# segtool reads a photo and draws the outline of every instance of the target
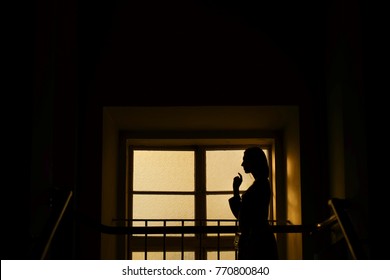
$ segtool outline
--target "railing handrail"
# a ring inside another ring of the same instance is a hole
[[[58,217],[51,232],[47,242],[46,243],[43,252],[41,256],[41,260],[44,260],[50,247],[52,241],[58,227],[67,208],[71,199],[73,194],[72,190],[70,190],[70,191]]]
[[[351,255],[352,259],[365,259],[366,257],[364,252],[359,241],[356,233],[350,219],[345,211],[346,205],[346,201],[343,199],[331,198],[328,202],[329,207],[332,209],[333,213],[334,220],[337,220],[348,248]]]
[[[168,219],[145,219],[123,219],[115,218],[111,220],[114,221],[152,221],[190,221],[221,221],[234,222],[238,220],[234,219],[192,219],[188,218],[184,219],[172,219],[174,218]]]
[[[234,225],[221,225],[217,226],[207,225],[183,226],[116,226],[110,226],[102,224],[95,224],[99,231],[106,234],[157,234],[192,233],[236,233],[238,230],[238,226]],[[310,233],[315,230],[315,226],[295,225],[270,225],[271,230],[275,233]]]
[[[337,224],[337,219],[336,215],[332,214],[334,215],[332,215],[327,219],[320,223],[319,222],[316,226],[316,229],[319,231],[329,227],[335,224],[336,222]]]

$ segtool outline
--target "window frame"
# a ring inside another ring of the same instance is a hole
[[[144,139],[127,137],[123,137],[126,148],[126,180],[126,199],[125,206],[127,219],[132,218],[132,200],[130,197],[134,193],[132,186],[133,150],[150,150],[175,151],[179,150],[188,151],[194,151],[195,161],[195,185],[194,194],[195,220],[207,218],[206,208],[206,199],[208,194],[233,194],[233,191],[206,191],[206,151],[213,150],[245,150],[248,146],[258,145],[268,150],[270,170],[270,181],[272,188],[273,199],[271,199],[270,214],[270,219],[277,219],[276,215],[277,193],[278,186],[275,181],[276,151],[278,147],[277,144],[280,139],[274,135],[266,137],[241,138],[216,138],[212,139],[196,138],[166,138],[162,139],[152,138]],[[126,254],[127,259],[131,259],[130,253],[127,248]],[[227,238],[224,242],[231,244],[231,238]],[[152,240],[152,244],[160,242]],[[126,244],[129,244],[130,240],[126,240]],[[163,191],[160,193],[172,193]],[[196,259],[201,256],[195,256]],[[140,194],[140,191],[135,192]]]

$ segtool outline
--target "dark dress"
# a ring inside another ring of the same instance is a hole
[[[230,209],[239,222],[239,229],[241,234],[239,239],[238,248],[238,260],[271,260],[278,259],[278,253],[276,240],[275,236],[270,227],[268,221],[269,205],[271,197],[271,193],[269,181],[265,177],[265,179],[256,180],[241,197],[231,197],[229,200]]]

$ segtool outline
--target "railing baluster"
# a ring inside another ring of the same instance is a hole
[[[163,260],[166,260],[166,233],[164,230],[163,237]],[[164,229],[166,226],[166,220],[164,220],[163,223]]]
[[[220,230],[219,232],[220,224],[220,220],[218,220],[217,223],[218,228],[217,237],[217,260],[220,260]]]
[[[144,255],[144,259],[147,260],[147,237],[148,235],[146,231],[145,233],[145,244],[144,242],[145,248]],[[145,220],[145,226],[147,229],[148,225],[148,221],[146,220]]]
[[[199,258],[200,260],[204,259],[202,257],[202,235],[201,230],[198,235],[199,237]],[[200,226],[202,226],[202,220],[200,220]]]
[[[181,260],[184,260],[184,234],[182,231],[181,236]],[[182,220],[181,223],[182,227],[184,227],[184,220]]]
[[[235,249],[235,258],[237,261],[238,257],[238,250],[239,249]],[[235,222],[235,226],[237,229],[238,225],[238,220],[236,220]],[[236,232],[235,235],[237,234]],[[238,248],[238,246],[236,247]]]

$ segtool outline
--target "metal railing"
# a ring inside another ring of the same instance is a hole
[[[237,249],[234,245],[238,227],[237,220],[221,219],[206,219],[202,220],[196,219],[138,219],[128,220],[114,219],[113,222],[124,221],[130,226],[126,227],[113,227],[101,226],[100,230],[105,233],[118,234],[127,234],[128,259],[132,259],[131,252],[144,252],[144,259],[148,259],[148,251],[157,251],[162,252],[162,259],[166,259],[168,250],[180,252],[180,258],[183,259],[186,251],[194,252],[194,259],[208,259],[207,252],[215,252],[217,261],[221,258],[221,252],[226,251],[234,252],[237,259]],[[274,233],[308,233],[315,230],[315,226],[294,225],[287,221],[277,225],[277,221],[269,221],[271,228]],[[168,224],[175,223],[180,225],[173,226]]]
[[[146,260],[148,250],[150,247],[148,242],[152,235],[160,234],[162,238],[159,238],[162,243],[163,260],[166,256],[168,234],[179,234],[181,238],[180,249],[182,260],[185,249],[184,244],[185,235],[194,234],[193,243],[198,242],[197,250],[199,251],[197,255],[197,259],[205,259],[205,253],[203,252],[214,248],[217,252],[217,259],[220,259],[220,249],[227,249],[221,245],[225,244],[229,244],[231,250],[235,250],[233,240],[235,235],[238,231],[236,220],[127,220],[129,227],[122,227],[112,228],[104,227],[101,229],[107,233],[114,231],[129,235],[128,252],[132,251],[131,243],[138,243],[138,250],[143,246]],[[329,218],[315,225],[293,225],[288,221],[278,224],[278,221],[269,221],[271,229],[275,233],[291,233],[314,234],[328,229],[335,230],[335,228],[341,232],[341,235],[347,245],[347,249],[352,259],[365,259],[366,255],[359,240],[350,218],[347,213],[347,204],[346,200],[333,198],[328,200],[328,205],[331,211]],[[167,226],[168,221],[173,221],[180,222],[181,226]],[[162,226],[151,226],[150,223],[158,221],[161,222]],[[144,226],[133,226],[133,222],[143,222]],[[185,221],[195,223],[191,226],[185,225]],[[223,238],[222,234],[230,234],[230,238]],[[143,235],[143,238],[134,238],[134,235]],[[235,223],[234,225],[222,225],[228,222]],[[210,225],[211,222],[216,222],[218,225]],[[209,234],[217,234],[213,238]],[[142,246],[139,245],[143,242]]]
[[[221,251],[234,251],[233,240],[238,227],[236,220],[221,220],[211,219],[207,220],[197,219],[134,219],[126,221],[131,225],[134,230],[132,234],[127,234],[128,254],[128,258],[133,260],[132,252],[143,252],[144,259],[148,259],[151,251],[161,252],[163,260],[167,259],[167,252],[172,251],[179,252],[181,261],[185,259],[185,253],[193,253],[192,259],[207,259],[207,252],[211,250],[216,251],[218,261],[221,255]]]
[[[328,205],[331,211],[330,217],[324,221],[316,225],[316,232],[320,232],[329,229],[334,232],[339,231],[345,243],[351,258],[355,260],[360,259],[366,259],[367,257],[365,252],[350,218],[347,211],[348,207],[348,202],[344,199],[333,198],[328,200]]]
[[[148,259],[148,252],[152,249],[162,251],[163,259],[167,259],[167,252],[174,250],[179,251],[183,260],[186,251],[191,251],[195,252],[195,259],[206,259],[207,252],[213,249],[217,254],[217,259],[220,259],[220,255],[222,251],[234,251],[237,258],[236,248],[234,246],[234,240],[238,231],[238,225],[236,220],[211,219],[207,220],[191,219],[154,219],[142,220],[136,219],[132,220],[114,219],[115,222],[121,221],[128,226],[108,226],[89,219],[84,216],[80,220],[80,212],[75,216],[81,222],[105,234],[123,234],[127,235],[128,253],[133,251],[144,252],[144,258]],[[311,234],[337,227],[340,231],[346,243],[348,251],[352,259],[365,259],[366,255],[359,240],[346,210],[347,205],[345,200],[332,198],[328,201],[328,205],[331,211],[329,218],[315,225],[293,225],[288,220],[279,225],[277,221],[269,221],[271,229],[274,233],[294,233]],[[72,197],[74,192],[70,191],[50,233],[47,241],[42,252],[41,259],[45,259],[50,248],[54,236]],[[178,225],[168,225],[172,223],[177,223]],[[161,225],[154,225],[158,222]],[[127,258],[132,258],[129,254]],[[139,225],[140,221],[143,225]]]

